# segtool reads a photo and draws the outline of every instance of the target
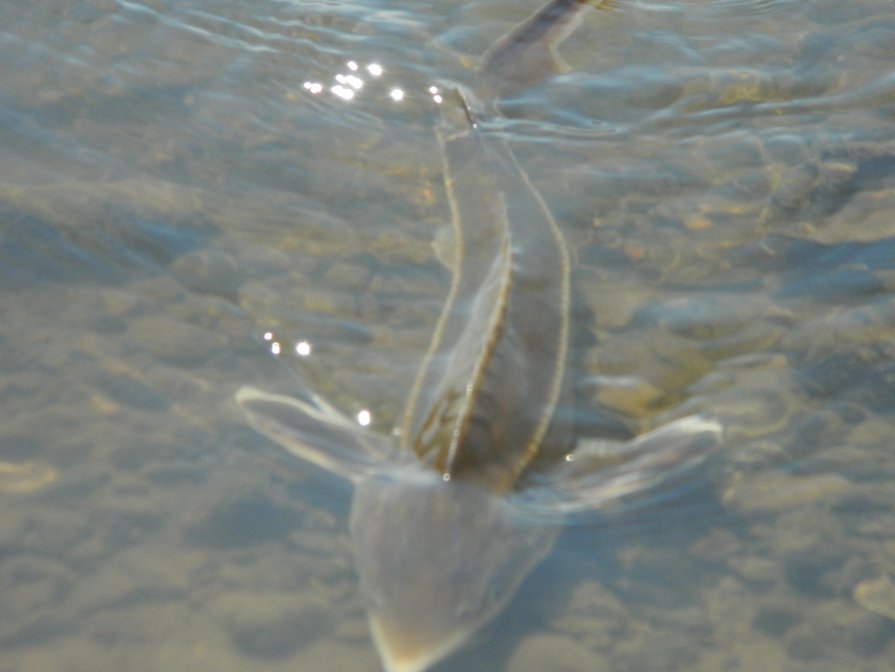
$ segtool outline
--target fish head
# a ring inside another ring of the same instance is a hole
[[[352,506],[350,531],[373,638],[387,672],[422,672],[461,646],[505,608],[529,572],[550,552],[559,529],[524,519],[508,500],[476,484],[442,480],[436,473],[420,471],[411,477],[374,476],[358,484]]]

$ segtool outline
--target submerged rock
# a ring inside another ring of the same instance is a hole
[[[864,581],[856,585],[853,591],[853,598],[859,605],[874,613],[895,621],[895,586],[890,576],[885,575],[878,578]]]

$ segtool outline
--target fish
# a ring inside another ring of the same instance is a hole
[[[569,356],[572,313],[572,263],[567,243],[551,211],[505,141],[483,133],[482,117],[489,113],[472,92],[456,86],[444,99],[435,133],[442,156],[444,185],[454,239],[451,285],[402,414],[391,435],[382,435],[357,424],[316,393],[301,399],[244,386],[235,395],[250,425],[297,457],[353,482],[349,531],[372,639],[386,672],[424,672],[460,648],[505,609],[531,571],[551,552],[566,516],[596,509],[652,486],[697,463],[720,443],[721,424],[700,415],[683,417],[626,442],[579,441],[567,413],[556,413],[570,393]],[[539,32],[521,26],[502,43],[515,50],[526,39],[542,39],[551,32],[542,26]],[[544,7],[578,9],[579,3],[554,0]],[[492,63],[504,62],[497,52],[491,54]]]
[[[304,460],[355,481],[349,528],[372,636],[386,672],[421,672],[455,650],[503,609],[525,577],[552,549],[559,527],[532,523],[506,496],[535,457],[551,425],[566,367],[569,321],[570,266],[568,250],[546,206],[512,161],[503,165],[515,173],[503,176],[488,164],[500,158],[486,149],[462,105],[449,101],[442,105],[445,119],[438,132],[455,240],[452,285],[412,390],[394,442],[364,430],[320,399],[311,403],[246,387],[237,392],[237,400],[254,428]],[[525,231],[526,240],[515,239],[510,221]]]
[[[558,46],[579,27],[588,9],[614,9],[617,0],[551,0],[539,8],[525,20],[515,26],[496,40],[482,56],[477,71],[491,87],[512,89],[521,86],[528,86],[543,80],[551,75],[568,71],[568,66],[558,51]]]

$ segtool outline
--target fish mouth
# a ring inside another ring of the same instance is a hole
[[[464,643],[468,638],[468,632],[436,632],[412,631],[403,626],[376,615],[370,615],[369,624],[372,637],[386,672],[423,672],[446,657]]]

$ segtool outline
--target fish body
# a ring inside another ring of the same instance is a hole
[[[453,281],[430,346],[408,399],[397,446],[353,424],[318,398],[312,404],[250,388],[241,388],[236,397],[254,427],[301,458],[356,482],[349,527],[374,641],[387,672],[421,672],[457,648],[503,609],[525,577],[551,549],[560,528],[531,521],[508,497],[540,451],[548,432],[561,454],[568,454],[570,433],[552,422],[563,386],[568,347],[570,276],[569,255],[562,234],[542,199],[503,143],[488,144],[481,136],[466,101],[457,92],[443,103],[443,120],[437,130],[455,239]]]
[[[477,482],[496,493],[510,491],[537,454],[550,426],[560,396],[567,358],[570,312],[570,260],[563,234],[540,196],[503,142],[486,144],[477,129],[466,101],[456,97],[443,103],[443,122],[437,130],[454,235],[454,272],[451,289],[407,405],[401,434],[403,446],[448,480],[458,477]]]

